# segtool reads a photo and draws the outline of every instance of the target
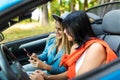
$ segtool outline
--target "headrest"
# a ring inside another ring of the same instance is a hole
[[[104,31],[108,33],[115,34],[120,34],[120,9],[118,10],[114,10],[110,11],[106,14],[105,15],[103,18],[102,26],[103,30]]]

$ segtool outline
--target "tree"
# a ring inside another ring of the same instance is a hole
[[[84,9],[82,10],[87,10],[88,6],[88,0],[84,0]]]
[[[70,9],[71,11],[75,11],[75,0],[70,0]]]
[[[48,25],[48,21],[49,23],[48,18],[48,11],[47,4],[44,4],[41,8],[41,15],[40,19],[41,17],[40,21],[41,25],[45,26]]]

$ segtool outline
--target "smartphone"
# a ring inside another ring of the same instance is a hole
[[[23,49],[26,53],[26,54],[29,58],[31,55],[24,47]]]

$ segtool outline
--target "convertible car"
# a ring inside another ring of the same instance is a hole
[[[25,54],[25,51],[22,49],[25,48],[31,53],[35,52],[37,54],[41,53],[43,50],[45,46],[46,40],[50,33],[43,34],[31,37],[29,37],[22,39],[11,41],[5,42],[1,42],[6,38],[3,32],[3,31],[7,30],[11,26],[18,22],[31,17],[31,13],[36,7],[48,2],[52,0],[49,0],[7,0],[0,0],[0,42],[1,40],[0,47],[0,80],[30,80],[29,76],[27,74],[23,68],[22,65],[24,65],[28,63],[28,58]],[[120,2],[110,2],[112,3],[108,3],[97,6],[86,10],[86,12],[89,17],[91,24],[93,30],[97,37],[98,37],[106,41],[110,46],[116,53],[119,57],[120,53]],[[120,80],[120,60],[118,57],[118,59],[110,63],[111,64],[104,65],[98,68],[80,76],[73,78],[73,80],[111,80],[115,79],[116,80]],[[14,21],[14,18],[17,17],[20,19],[18,21]]]

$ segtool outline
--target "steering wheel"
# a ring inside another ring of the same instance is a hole
[[[30,80],[29,76],[27,74],[23,68],[22,66],[17,59],[9,49],[3,44],[1,44],[0,47],[0,65],[1,69],[7,80]],[[9,63],[7,58],[8,58],[13,62],[11,64]]]

